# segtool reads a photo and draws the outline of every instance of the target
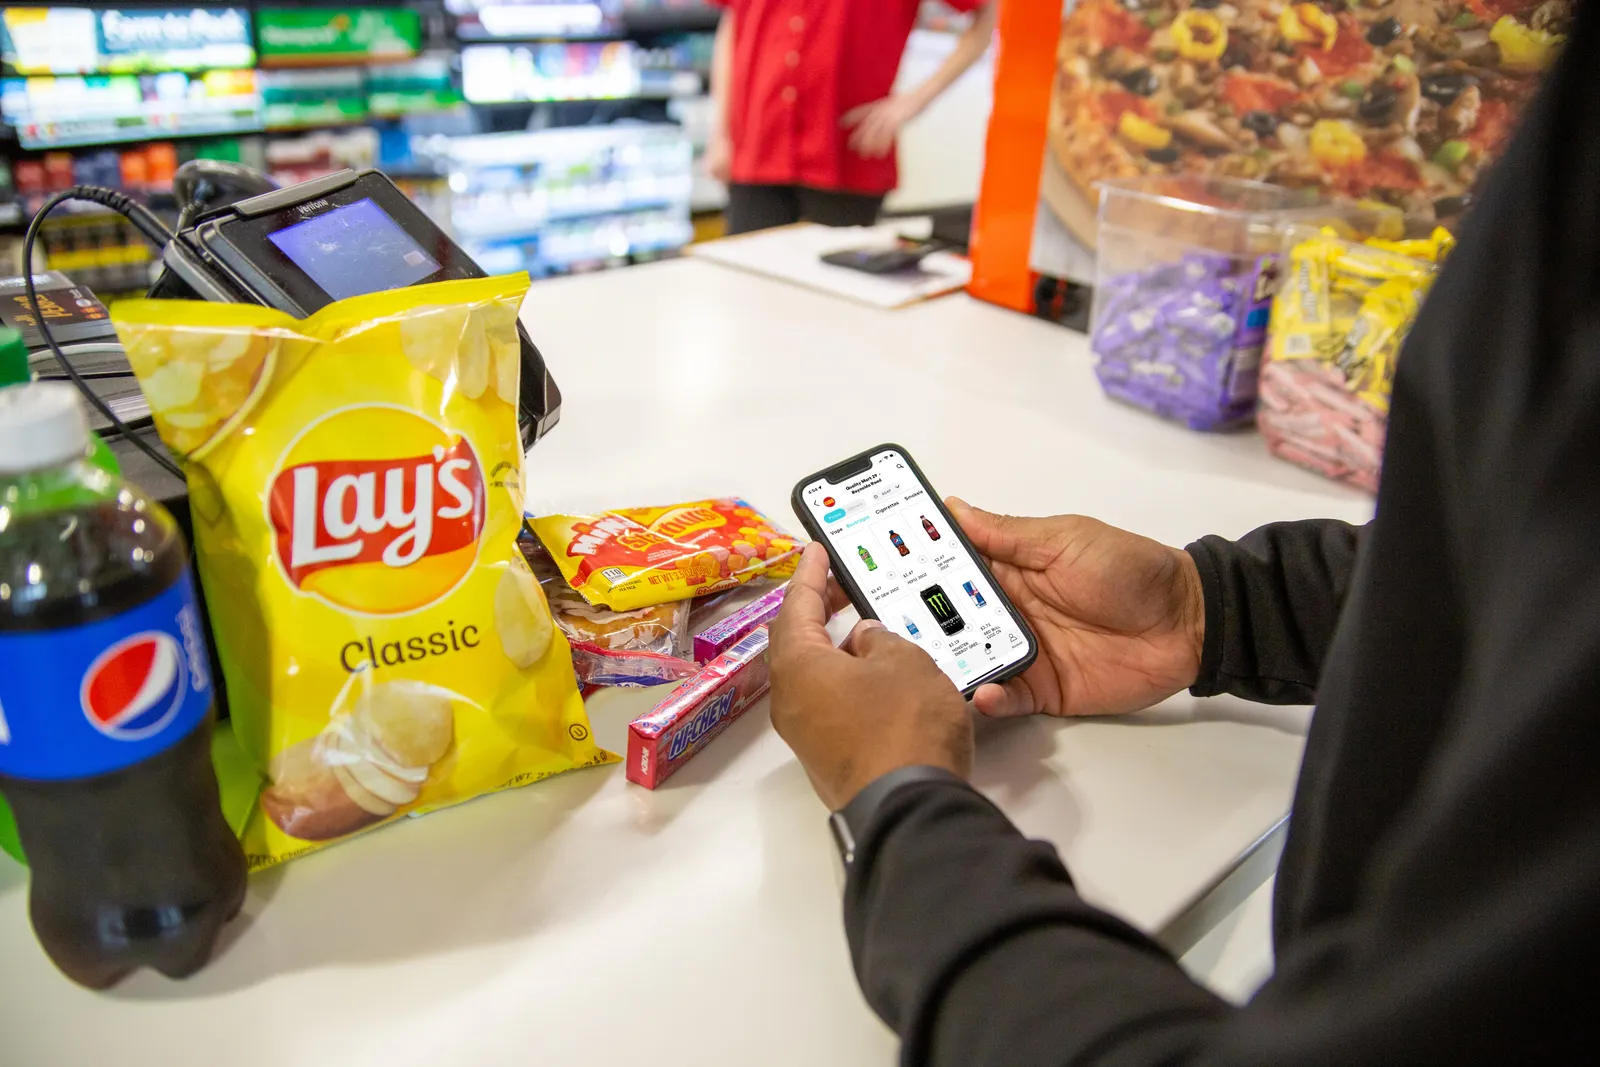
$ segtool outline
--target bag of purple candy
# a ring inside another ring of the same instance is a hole
[[[1098,379],[1107,394],[1204,431],[1249,425],[1254,415],[1261,354],[1278,277],[1280,229],[1290,218],[1305,218],[1309,195],[1256,182],[1178,176],[1102,183],[1098,225],[1096,285],[1090,332]]]
[[[1195,249],[1175,261],[1109,278],[1096,291],[1097,310],[1091,345],[1097,358],[1096,373],[1106,393],[1204,431],[1248,424],[1254,412],[1260,357],[1277,276],[1277,258],[1266,254],[1251,261]]]

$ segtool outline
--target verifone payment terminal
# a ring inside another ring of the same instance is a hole
[[[203,214],[176,234],[164,249],[164,270],[149,294],[154,297],[257,303],[303,317],[342,298],[429,282],[485,277],[485,272],[381,172],[346,170],[284,189],[261,194]],[[542,355],[519,323],[522,352],[520,423],[525,447],[547,432],[560,418],[561,393],[546,369]]]

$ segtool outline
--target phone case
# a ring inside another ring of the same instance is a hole
[[[933,507],[976,564],[1001,604],[1016,623],[1027,642],[1027,650],[1022,659],[972,681],[960,691],[968,699],[980,685],[1002,682],[1019,675],[1035,662],[1038,652],[1037,639],[1026,620],[1013,605],[961,528],[908,452],[896,444],[884,442],[821,470],[811,473],[797,482],[791,494],[791,506],[809,536],[823,545],[829,556],[832,572],[862,618],[880,619],[804,503],[802,490],[815,481],[865,461],[864,471],[869,467],[873,455],[891,449],[904,460],[908,468],[928,494]]]

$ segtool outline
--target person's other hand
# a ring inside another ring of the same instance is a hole
[[[732,146],[730,137],[724,132],[717,132],[712,134],[707,144],[705,155],[706,168],[710,177],[725,184],[729,183],[731,179]]]
[[[836,812],[878,776],[901,767],[923,765],[943,767],[965,778],[970,774],[974,726],[966,700],[923,650],[874,621],[860,622],[842,647],[836,649],[824,626],[831,613],[849,602],[828,577],[828,558],[821,544],[807,545],[771,630],[772,720],[775,730],[795,752],[823,803]]]
[[[976,549],[987,558],[996,581],[1030,624],[1040,644],[1037,662],[1018,677],[1000,685],[984,685],[974,695],[974,705],[990,717],[1040,712],[1061,716],[1110,714],[1142,709],[1193,684],[1199,672],[1204,632],[1204,600],[1198,573],[1188,553],[1086,517],[1019,518],[990,514],[951,497],[946,504]]]
[[[850,109],[840,120],[841,126],[851,130],[847,142],[849,147],[864,158],[880,158],[888,155],[894,147],[899,134],[904,125],[922,110],[922,102],[911,94],[896,94]]]

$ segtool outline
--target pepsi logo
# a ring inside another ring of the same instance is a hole
[[[179,712],[187,689],[188,673],[181,647],[171,635],[158,631],[147,631],[124,638],[101,653],[86,670],[80,689],[80,704],[91,725],[102,734],[115,740],[134,741],[154,736]]]

